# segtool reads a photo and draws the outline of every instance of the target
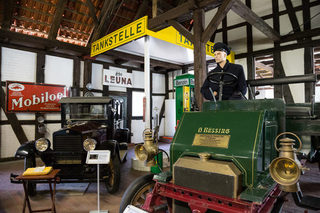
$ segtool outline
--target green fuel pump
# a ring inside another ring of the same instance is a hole
[[[195,110],[194,109],[194,75],[190,74],[184,74],[177,76],[174,80],[175,93],[176,101],[176,123],[177,125],[182,116],[183,112],[187,112]]]

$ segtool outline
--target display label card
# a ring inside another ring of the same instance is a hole
[[[87,153],[86,164],[109,164],[110,160],[110,150],[92,150]]]

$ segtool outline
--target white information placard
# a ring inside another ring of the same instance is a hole
[[[86,164],[109,164],[110,160],[110,150],[92,150],[87,153]]]

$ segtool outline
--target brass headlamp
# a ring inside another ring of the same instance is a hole
[[[147,166],[151,166],[155,165],[155,161],[154,157],[158,154],[158,148],[157,144],[154,143],[154,140],[152,136],[152,130],[150,129],[145,129],[143,133],[144,140],[144,144],[142,145],[137,145],[135,148],[135,155],[138,160],[143,161],[147,161]]]
[[[300,177],[301,171],[303,169],[299,161],[296,156],[296,152],[301,150],[302,146],[301,140],[298,136],[293,133],[289,132],[285,132],[280,134],[276,137],[274,142],[275,148],[279,153],[279,157],[275,158],[271,163],[269,169],[271,177],[279,184],[282,191],[290,192],[294,192],[298,191],[299,187],[298,181]],[[285,137],[287,138],[280,139],[280,148],[277,147],[277,142],[280,136],[284,135],[288,135],[290,134],[297,138],[299,145],[298,149],[296,149],[292,146],[295,144],[295,140]]]

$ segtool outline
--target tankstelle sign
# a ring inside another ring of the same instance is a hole
[[[31,83],[27,82],[19,82],[7,81],[6,111],[9,112],[55,112],[60,111],[60,104],[58,103],[61,98],[67,96],[67,90],[64,85],[42,84]]]

